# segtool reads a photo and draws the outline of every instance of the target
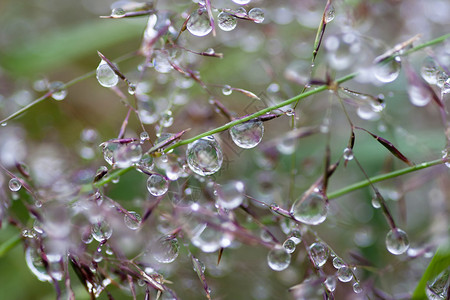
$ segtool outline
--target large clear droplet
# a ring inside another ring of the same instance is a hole
[[[387,250],[391,253],[395,255],[399,255],[404,253],[405,252],[406,252],[409,247],[410,243],[409,242],[408,236],[405,231],[402,230],[398,228],[393,228],[395,229],[390,230],[387,235],[386,238],[386,244]]]
[[[414,105],[420,107],[427,105],[431,100],[432,99],[432,95],[430,91],[423,87],[418,85],[411,84],[408,88],[407,92],[408,92],[410,102]]]
[[[328,205],[325,197],[320,193],[316,192],[312,192],[305,196],[298,199],[294,203],[291,209],[292,214],[295,219],[303,223],[310,225],[317,225],[325,221],[327,216],[328,209]]]
[[[240,206],[244,200],[245,184],[241,181],[231,181],[221,185],[216,184],[214,193],[216,197],[216,204],[222,207],[229,210],[234,209]]]
[[[335,10],[334,6],[330,4],[327,8],[324,14],[324,18],[325,24],[326,24],[334,20],[335,16]]]
[[[10,179],[10,180],[8,185],[10,190],[14,192],[16,192],[20,190],[22,186],[22,184],[19,179],[15,178]]]
[[[352,280],[353,276],[353,274],[351,270],[348,266],[344,266],[338,269],[337,276],[339,280],[339,281],[344,282],[348,282]]]
[[[424,60],[421,67],[421,75],[422,77],[427,83],[432,84],[436,84],[437,82],[437,74],[439,70],[439,69],[436,63],[433,58],[428,56]]]
[[[167,264],[172,262],[178,257],[180,245],[177,239],[170,235],[164,236],[157,240],[151,247],[151,251],[153,256],[158,262]]]
[[[196,36],[203,37],[201,36],[205,36],[208,34],[212,31],[212,27],[207,13],[205,9],[198,9],[191,14],[189,19],[187,23],[187,28],[190,33]]]
[[[237,22],[235,17],[225,12],[222,12],[218,15],[217,19],[219,28],[224,31],[230,31],[236,28]]]
[[[329,250],[327,246],[319,242],[317,242],[310,245],[309,250],[310,255],[313,262],[315,266],[319,268],[323,266],[326,262],[329,256]]]
[[[210,175],[216,173],[221,167],[223,160],[223,154],[220,146],[213,136],[207,136],[193,142],[188,145],[186,153],[186,157],[189,168],[194,172],[202,176]]]
[[[109,223],[104,220],[94,224],[91,229],[91,231],[93,238],[99,242],[103,242],[111,237],[113,230]]]
[[[25,254],[25,259],[28,267],[37,278],[41,281],[46,282],[44,281],[52,282],[52,278],[51,277],[48,273],[43,260],[41,256],[39,251],[34,248],[30,246],[26,249]]]
[[[256,23],[261,23],[263,22],[265,17],[264,15],[264,11],[260,8],[252,8],[248,13],[248,17],[252,19]]]
[[[343,154],[344,159],[348,161],[351,160],[353,160],[354,156],[352,149],[348,148],[345,148]]]
[[[137,213],[133,211],[128,212],[130,213],[124,215],[124,222],[127,227],[132,230],[136,230],[139,228],[141,221],[142,220],[140,215]]]
[[[337,269],[339,269],[347,265],[345,263],[340,257],[335,256],[337,257],[334,257],[332,262],[333,266]]]
[[[98,66],[96,70],[96,77],[98,81],[102,86],[107,87],[112,87],[117,85],[119,80],[118,76],[107,63],[103,60],[102,60]]]
[[[360,294],[363,290],[359,283],[357,282],[356,281],[353,285],[353,290],[356,294]]]
[[[381,62],[377,64],[374,68],[374,74],[377,80],[381,82],[386,83],[394,81],[398,76],[400,72],[401,68],[401,60],[398,56],[386,62]]]
[[[129,143],[127,144],[120,144],[118,148],[113,152],[113,155],[114,161],[117,167],[121,168],[125,168],[129,167],[135,163],[137,163],[141,160],[142,156],[142,148],[140,144],[138,143]]]
[[[165,177],[159,174],[153,174],[148,178],[147,183],[147,188],[151,195],[156,196],[156,197],[164,195],[167,191],[169,186],[169,183]]]
[[[328,291],[333,292],[335,291],[336,287],[336,282],[337,284],[336,277],[334,276],[328,276],[324,282],[324,284]]]
[[[240,147],[246,149],[254,148],[259,144],[262,139],[264,132],[264,127],[262,121],[256,120],[252,120],[233,126],[230,130],[230,134],[235,144]]]
[[[200,249],[204,252],[210,253],[218,250],[221,248],[225,248],[230,246],[233,237],[229,234],[220,230],[221,229],[216,229],[205,224],[199,224],[194,230],[194,234],[191,240],[192,244]]]
[[[267,258],[268,264],[271,269],[275,271],[281,271],[286,269],[290,264],[291,260],[291,255],[282,247],[278,246],[269,251]]]

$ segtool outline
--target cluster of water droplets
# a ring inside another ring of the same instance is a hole
[[[450,80],[449,76],[439,65],[432,57],[429,56],[424,59],[420,71],[422,77],[428,84],[436,86],[441,89],[441,95],[450,93]]]

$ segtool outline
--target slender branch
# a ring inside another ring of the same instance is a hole
[[[334,199],[356,190],[371,185],[369,184],[382,181],[397,177],[402,175],[420,170],[447,162],[449,160],[443,159],[438,159],[432,161],[426,162],[409,167],[395,171],[375,176],[372,177],[368,180],[364,180],[345,187],[336,191],[327,194],[328,199]]]

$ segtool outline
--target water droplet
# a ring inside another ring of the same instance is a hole
[[[428,299],[431,300],[439,300],[448,299],[449,279],[449,271],[448,269],[443,271],[434,278],[431,279],[433,280],[428,281],[426,291],[425,291]]]
[[[439,70],[436,75],[436,85],[440,88],[442,88],[444,84],[449,78],[449,76],[444,72]]]
[[[325,19],[324,17],[325,24],[326,24],[334,20],[335,16],[335,10],[334,6],[330,4],[327,8],[324,15]]]
[[[134,95],[136,91],[136,85],[130,83],[128,86],[128,92],[130,95]]]
[[[326,262],[329,256],[329,250],[327,246],[319,242],[317,242],[310,245],[309,250],[310,255],[313,262],[315,266],[319,268],[323,266]]]
[[[63,82],[59,81],[54,81],[56,82],[51,82],[49,85],[49,90],[52,91],[52,95],[50,96],[55,100],[59,100],[57,101],[63,100],[66,98],[67,94],[67,90],[65,89],[65,85]]]
[[[300,243],[302,240],[302,236],[300,230],[296,229],[293,229],[290,234],[290,239],[292,239],[294,241],[296,245],[300,244]]]
[[[376,209],[380,208],[381,206],[381,204],[379,200],[377,195],[374,195],[371,202],[372,206]]]
[[[170,57],[168,51],[164,51],[160,50],[162,51],[155,51],[153,61],[153,65],[156,71],[160,73],[169,73],[173,68],[173,67],[170,61]]]
[[[295,219],[303,223],[310,225],[317,225],[325,221],[327,216],[328,209],[328,205],[325,197],[321,193],[313,192],[307,195],[302,197],[295,201],[291,209],[291,213]]]
[[[232,90],[233,91],[231,87],[232,86],[226,85],[224,87],[223,85],[222,92],[223,94],[227,96],[232,94]]]
[[[41,281],[46,282],[44,281],[52,282],[52,278],[51,277],[48,273],[46,267],[42,258],[39,251],[34,248],[30,246],[26,249],[25,254],[25,259],[28,267],[37,278]]]
[[[334,267],[337,269],[339,269],[347,265],[345,263],[340,257],[335,256],[337,257],[334,257],[332,262]]]
[[[262,139],[264,133],[264,129],[263,122],[258,120],[252,120],[233,126],[230,130],[230,134],[235,144],[240,147],[246,149],[254,148],[259,144]]]
[[[388,83],[394,81],[398,76],[400,72],[401,68],[401,61],[400,57],[394,57],[396,58],[390,60],[386,62],[381,62],[375,65],[374,70],[374,75],[379,82]]]
[[[203,37],[201,36],[205,36],[208,34],[212,31],[212,27],[207,13],[205,9],[202,8],[195,11],[191,14],[189,19],[187,23],[187,28],[190,33],[196,36]]]
[[[169,186],[169,183],[166,178],[159,174],[153,174],[148,178],[147,183],[147,188],[151,195],[156,196],[156,197],[164,195],[167,191]]]
[[[437,82],[437,76],[439,69],[436,63],[433,58],[428,56],[424,60],[421,67],[421,75],[422,77],[427,83],[432,84],[436,84]]]
[[[234,13],[237,17],[241,17],[243,18],[247,17],[247,12],[245,8],[244,7],[240,7],[236,9],[235,9]]]
[[[191,170],[199,175],[204,176],[210,175],[216,173],[221,167],[223,160],[223,155],[220,146],[213,136],[207,136],[193,142],[188,145],[186,153],[186,157],[188,165]]]
[[[215,187],[214,193],[216,196],[216,204],[226,209],[232,210],[240,206],[244,200],[245,184],[241,181],[230,181],[222,185],[216,184]]]
[[[286,240],[285,240],[283,244],[283,247],[287,253],[293,253],[296,249],[296,242],[292,239],[294,238],[290,238]]]
[[[239,5],[245,5],[249,3],[250,3],[251,0],[232,0],[233,2]]]
[[[140,135],[140,139],[141,143],[146,142],[144,141],[149,140],[149,136],[148,132],[144,131],[145,132],[141,132]]]
[[[348,282],[352,280],[353,276],[353,274],[351,270],[348,266],[344,266],[340,268],[339,269],[337,272],[337,276],[339,280],[339,281],[344,282]]]
[[[343,152],[343,156],[345,160],[350,161],[348,160],[353,160],[354,156],[352,149],[348,148],[345,148]]]
[[[414,105],[420,107],[427,105],[431,100],[432,98],[430,91],[421,86],[420,86],[412,84],[408,87],[407,93],[408,92],[410,102]]]
[[[263,22],[265,17],[264,16],[264,11],[260,8],[252,8],[248,13],[248,17],[252,19],[256,23],[261,23]]]
[[[230,246],[233,237],[229,234],[218,229],[208,226],[205,224],[200,224],[193,229],[194,233],[191,239],[192,244],[200,249],[204,252],[209,253],[217,251],[221,248],[225,248]]]
[[[142,148],[140,144],[138,143],[129,143],[127,144],[120,144],[117,148],[113,153],[114,162],[117,167],[122,168],[126,168],[140,161],[142,157]]]
[[[4,122],[0,124],[1,127],[3,127],[7,126],[7,122]]]
[[[405,231],[402,230],[398,228],[393,228],[395,229],[390,230],[387,235],[386,238],[386,244],[387,250],[391,253],[395,255],[399,255],[404,253],[405,252],[406,252],[409,247],[409,241],[408,236]]]
[[[117,8],[112,9],[111,14],[112,17],[120,17],[125,15],[126,13],[124,9],[119,7]]]
[[[353,291],[357,294],[361,293],[363,290],[359,283],[357,282],[356,281],[353,285]]]
[[[103,220],[92,225],[91,231],[93,238],[99,242],[102,242],[109,239],[111,237],[113,230],[108,222],[107,222]]]
[[[137,213],[133,211],[130,211],[129,214],[125,214],[124,217],[124,222],[127,227],[132,230],[137,230],[140,226],[141,220],[142,220],[141,216]]]
[[[290,264],[291,260],[291,256],[284,248],[280,246],[276,246],[276,247],[269,251],[267,258],[268,264],[271,269],[275,271],[281,271],[286,269]]]
[[[151,249],[153,257],[159,262],[167,264],[172,262],[178,257],[179,253],[179,248],[180,248],[178,240],[172,236],[168,235],[169,236],[164,236],[157,240],[156,243],[152,244]]]
[[[98,66],[96,70],[96,77],[98,81],[102,86],[107,87],[112,87],[117,85],[119,80],[118,76],[108,64],[103,60],[102,60]]]
[[[334,276],[328,276],[324,282],[324,284],[328,291],[333,292],[335,291],[336,287],[336,282],[337,284],[336,277]]]
[[[19,179],[15,178],[10,179],[10,180],[8,185],[10,190],[14,192],[16,192],[20,190],[22,186],[22,184]]]
[[[236,17],[225,12],[220,12],[217,18],[219,28],[224,31],[230,31],[236,28],[237,22]]]

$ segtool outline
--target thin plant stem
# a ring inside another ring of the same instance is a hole
[[[431,161],[425,162],[413,166],[398,170],[383,174],[371,177],[367,180],[363,180],[333,192],[327,194],[328,199],[334,199],[354,191],[370,185],[370,183],[374,183],[382,181],[401,176],[402,175],[410,173],[423,169],[427,168],[448,162],[448,159],[439,159]]]

